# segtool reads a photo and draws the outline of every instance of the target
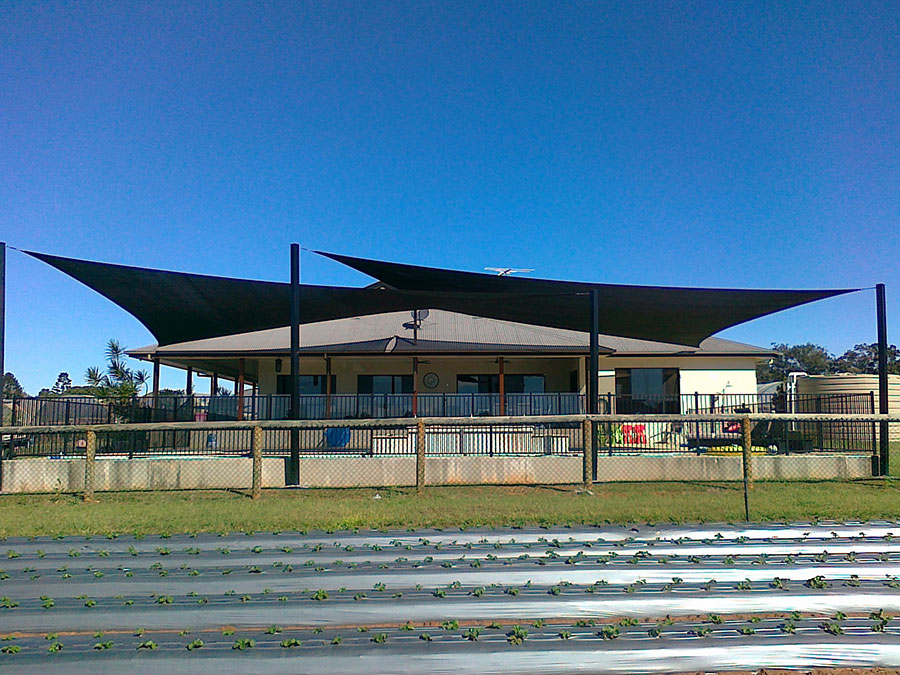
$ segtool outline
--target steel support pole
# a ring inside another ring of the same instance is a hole
[[[235,382],[235,392],[237,403],[236,417],[238,421],[242,421],[244,418],[244,411],[245,369],[245,358],[238,358],[238,376]]]
[[[888,414],[889,410],[888,375],[887,370],[887,328],[885,286],[882,282],[876,285],[878,357],[879,414]],[[889,475],[889,424],[881,421],[879,432],[880,468],[880,475]]]
[[[158,359],[154,358],[153,360],[152,383],[152,404],[150,420],[154,422],[157,421],[157,413],[159,394],[160,372],[160,363]]]
[[[590,357],[588,391],[589,395],[589,404],[588,409],[590,414],[598,414],[599,408],[598,398],[599,362],[599,291],[595,289],[590,292],[590,328]]]
[[[5,242],[0,242],[0,399],[4,398],[5,388],[5,362],[4,358],[5,352],[5,293],[6,271],[6,246]]]
[[[418,410],[419,376],[418,378],[419,364],[418,357],[413,357],[412,362],[412,375],[413,381],[412,404],[412,417],[418,417]]]
[[[506,403],[505,398],[506,394],[505,381],[505,362],[504,357],[500,356],[498,360],[498,373],[499,407],[499,412],[500,416],[505,416],[506,412]]]
[[[300,246],[293,242],[290,247],[291,274],[290,339],[290,418],[294,420],[300,419],[300,359],[299,355],[300,341]],[[299,485],[299,429],[290,429],[290,458],[287,485]]]
[[[326,374],[325,387],[325,394],[326,398],[325,414],[326,419],[331,419],[332,391],[331,381],[332,375],[332,370],[331,357],[325,356],[325,370]]]
[[[186,386],[185,393],[188,397],[193,395],[193,368],[188,366],[186,373]]]

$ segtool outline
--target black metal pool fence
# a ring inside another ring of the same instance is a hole
[[[290,419],[290,396],[266,394],[238,396],[178,395],[151,395],[110,400],[86,396],[32,397],[9,398],[3,401],[3,425],[16,426],[204,421],[279,420]],[[586,395],[556,391],[552,393],[492,394],[473,393],[451,394],[359,394],[305,395],[300,397],[299,419],[382,419],[420,417],[453,417],[579,415],[587,413]],[[601,395],[599,413],[644,415],[665,414],[819,413],[870,414],[875,412],[873,392],[826,394],[684,394],[672,396],[631,396]]]

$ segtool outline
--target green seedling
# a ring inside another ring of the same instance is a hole
[[[138,650],[155,650],[159,646],[155,642],[151,640],[146,640],[148,641],[141,642],[137,647]]]
[[[387,633],[379,633],[374,635],[371,639],[372,642],[379,644],[385,643],[387,639]]]
[[[432,641],[432,637],[426,632],[427,633],[422,633],[419,635],[419,639],[425,641]]]
[[[408,620],[405,624],[399,627],[400,630],[409,631],[414,631],[414,626]]]
[[[354,601],[358,601],[366,599],[366,594],[362,592],[357,592],[353,597]]]
[[[159,596],[157,599],[157,604],[169,605],[173,603],[173,597],[168,595],[163,596]]]
[[[744,626],[738,629],[738,631],[741,634],[746,636],[755,635],[755,629],[749,626]]]
[[[332,639],[330,644],[335,645],[340,645],[342,642],[342,637],[340,636],[336,636]]]
[[[255,647],[255,640],[251,639],[243,638],[235,641],[232,646],[232,649],[241,651]]]
[[[447,630],[456,630],[460,627],[457,620],[447,620],[441,623],[442,629]]]
[[[41,607],[45,609],[49,609],[55,606],[55,603],[53,599],[48,597],[42,597]]]
[[[702,627],[693,630],[691,633],[697,637],[705,637],[711,635],[711,629],[707,627]]]
[[[233,628],[223,628],[222,633],[223,636],[230,636],[235,634],[235,629]]]
[[[7,654],[15,654],[21,652],[21,646],[13,644],[8,644],[10,645],[5,645],[0,649],[0,653]]]
[[[583,620],[585,619],[580,619],[573,624],[577,627],[592,627],[597,624],[595,620],[591,619]]]
[[[283,632],[283,630],[280,626],[276,625],[273,625],[266,629],[265,633],[271,635],[277,634]]]
[[[611,625],[606,625],[601,628],[597,635],[603,639],[610,640],[619,637],[619,630],[617,626]]]
[[[107,650],[111,649],[114,645],[113,641],[106,641],[104,642],[98,642],[93,645],[93,649],[98,650]]]
[[[61,651],[63,648],[63,644],[57,641],[50,644],[46,650],[50,653],[55,653]]]
[[[299,639],[295,638],[290,638],[281,641],[280,646],[283,648],[290,648],[299,647],[303,644]]]
[[[433,596],[438,598],[442,598],[446,597],[446,592],[444,589],[436,588],[432,593]]]
[[[470,627],[463,633],[462,637],[470,641],[477,641],[479,636],[481,632],[479,628],[475,627]]]
[[[806,581],[804,585],[812,589],[826,589],[831,585],[826,582],[824,576],[818,575]]]
[[[619,621],[619,626],[627,627],[630,626],[636,626],[640,623],[636,618],[626,617]]]
[[[517,624],[513,626],[511,631],[507,633],[507,641],[511,644],[516,645],[520,645],[527,639],[528,631]]]
[[[655,626],[650,628],[647,632],[649,637],[656,638],[660,638],[662,634],[662,630],[659,626]]]
[[[569,631],[563,630],[558,633],[558,637],[563,640],[567,640],[571,638],[571,634]]]
[[[835,621],[827,621],[822,623],[818,626],[823,631],[832,635],[841,635],[844,633],[843,629],[839,623]]]
[[[84,601],[84,606],[90,608],[95,607],[97,602],[93,599],[88,599]]]
[[[317,601],[322,601],[327,600],[328,596],[327,592],[323,589],[318,589],[310,598]]]
[[[781,632],[788,634],[795,634],[796,630],[795,624],[791,621],[787,621],[780,625]]]

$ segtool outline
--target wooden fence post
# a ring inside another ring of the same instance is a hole
[[[589,419],[585,419],[583,423],[582,436],[583,434],[583,489],[587,491],[591,490],[593,482],[593,447],[594,443],[593,430],[593,422]]]
[[[96,437],[96,432],[89,430],[86,433],[85,467],[84,486],[84,493],[83,500],[87,502],[96,502],[94,493],[95,471]]]
[[[425,437],[426,431],[425,423],[424,419],[420,418],[417,422],[416,445],[416,486],[417,496],[423,493],[425,485],[425,465],[426,459],[425,455],[426,445],[426,441]]]
[[[742,417],[741,422],[742,437],[743,475],[744,503],[745,509],[745,520],[750,521],[749,510],[749,490],[752,484],[752,459],[751,423],[749,417]]]
[[[251,499],[259,499],[261,495],[262,471],[262,455],[263,433],[262,427],[257,426],[252,427],[252,439],[251,443],[252,453],[252,478]]]

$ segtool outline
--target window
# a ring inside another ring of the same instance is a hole
[[[679,388],[679,370],[675,368],[637,368],[633,369],[615,369],[616,411],[625,414],[656,413],[667,413],[676,414],[680,413]]]
[[[300,375],[300,395],[307,395],[326,394],[326,377],[323,375]],[[276,388],[276,393],[286,395],[291,393],[290,386],[290,375],[277,375]],[[335,388],[336,376],[331,374],[331,392],[335,394]]]
[[[499,374],[488,374],[484,375],[457,375],[457,392],[466,394],[473,393],[492,394],[499,393]],[[543,393],[545,389],[545,375],[527,375],[511,374],[504,376],[504,386],[506,394],[523,393]]]
[[[357,381],[357,392],[360,394],[409,394],[413,393],[413,376],[411,375],[359,375]]]

